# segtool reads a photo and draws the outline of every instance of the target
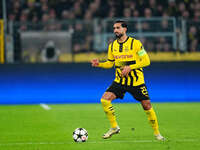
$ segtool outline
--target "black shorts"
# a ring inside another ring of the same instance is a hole
[[[150,99],[148,93],[147,89],[145,84],[144,84],[137,86],[125,86],[115,82],[113,82],[110,87],[106,90],[106,92],[110,92],[114,93],[117,97],[118,98],[123,99],[124,96],[126,92],[129,92],[135,99],[139,101],[144,100],[148,100]]]

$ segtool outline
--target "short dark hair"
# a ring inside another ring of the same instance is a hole
[[[127,23],[123,20],[117,20],[113,23],[115,24],[116,23],[121,23],[121,25],[123,28],[127,28],[128,29]]]

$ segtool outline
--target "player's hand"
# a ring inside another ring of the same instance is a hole
[[[126,76],[127,78],[130,71],[131,71],[131,67],[129,66],[124,66],[122,69],[121,76],[124,77]]]
[[[98,67],[99,65],[99,60],[98,59],[95,59],[91,60],[91,63],[93,67]]]

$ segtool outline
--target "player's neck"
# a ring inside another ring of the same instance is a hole
[[[127,40],[128,36],[126,34],[122,36],[122,37],[118,39],[116,40],[120,43],[123,43]]]

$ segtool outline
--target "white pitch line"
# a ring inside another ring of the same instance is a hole
[[[19,143],[0,143],[0,146],[8,146],[23,145],[57,145],[72,144],[76,142],[26,142],[22,143],[18,142]],[[90,144],[97,143],[150,143],[161,142],[163,141],[151,140],[108,140],[110,141],[106,140],[101,140],[103,141],[88,141],[85,143],[92,143]],[[200,140],[198,139],[185,139],[173,140],[173,139],[169,141],[180,142],[197,142]],[[166,142],[168,142],[167,140]],[[164,142],[165,144],[165,141]]]
[[[40,105],[43,109],[48,110],[50,110],[52,108],[47,105],[48,104],[41,103]]]

